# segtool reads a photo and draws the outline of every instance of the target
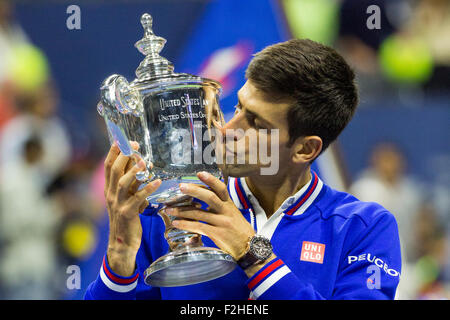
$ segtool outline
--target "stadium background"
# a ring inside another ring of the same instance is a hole
[[[355,69],[362,100],[355,117],[332,148],[319,158],[315,168],[328,184],[342,190],[349,190],[363,200],[380,202],[397,216],[403,248],[404,262],[397,299],[450,299],[449,239],[450,217],[450,150],[449,146],[450,86],[450,3],[445,0],[247,0],[93,1],[0,1],[0,299],[81,299],[88,284],[97,276],[107,239],[107,216],[104,209],[102,165],[108,146],[104,125],[96,110],[100,84],[107,75],[118,73],[132,80],[135,70],[143,57],[133,46],[143,35],[139,20],[144,11],[154,16],[154,32],[168,41],[161,55],[174,63],[176,72],[188,72],[219,80],[225,86],[220,105],[228,119],[236,102],[236,91],[243,85],[245,68],[254,53],[268,45],[294,37],[312,39],[335,47]],[[81,8],[81,30],[67,29],[67,7],[74,4]],[[70,288],[70,266],[79,266],[81,273],[81,288]],[[367,22],[375,12],[367,9],[374,4],[380,9],[380,29],[369,29]]]

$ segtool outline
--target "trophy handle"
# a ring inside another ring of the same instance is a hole
[[[131,87],[126,79],[120,75],[115,74],[105,79],[101,87],[101,101],[97,104],[97,109],[100,115],[104,117],[107,127],[111,143],[116,142],[123,155],[135,157],[145,160],[146,165],[146,169],[136,174],[136,178],[140,181],[145,182],[150,180],[153,175],[150,173],[149,161],[151,161],[151,147],[149,142],[150,138],[147,128],[147,123],[144,114],[144,106],[142,96],[138,90]],[[132,141],[139,144],[139,151],[132,147]]]

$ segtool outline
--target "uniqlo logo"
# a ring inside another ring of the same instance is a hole
[[[306,241],[303,241],[302,247],[301,256],[300,260],[305,261],[322,264],[323,262],[325,250],[325,246],[324,244]]]

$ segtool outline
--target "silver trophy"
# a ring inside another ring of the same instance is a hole
[[[166,206],[186,206],[192,204],[193,199],[181,193],[178,186],[181,182],[202,184],[195,174],[200,171],[206,171],[220,178],[220,172],[216,163],[215,142],[217,130],[224,122],[223,115],[219,107],[220,83],[215,81],[184,73],[174,73],[173,64],[158,54],[167,41],[152,32],[152,17],[145,13],[140,19],[145,32],[144,37],[134,45],[145,57],[136,71],[137,78],[130,83],[121,75],[112,75],[104,80],[101,89],[101,100],[97,107],[98,111],[104,118],[108,130],[110,142],[116,142],[123,154],[131,156],[135,154],[146,162],[148,168],[137,175],[137,179],[142,181],[144,185],[153,179],[160,178],[162,183],[159,189],[148,198],[149,202],[163,204],[159,214],[163,220],[166,228],[164,235],[169,245],[169,252],[152,263],[144,273],[145,284],[157,287],[167,287],[188,285],[215,279],[232,271],[237,264],[230,255],[217,248],[204,247],[200,235],[182,230],[173,227],[172,222],[176,218],[167,214],[165,210]],[[134,140],[140,145],[138,150],[133,149],[131,144]]]

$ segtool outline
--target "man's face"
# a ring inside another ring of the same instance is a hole
[[[219,143],[219,150],[222,150],[222,158],[218,153],[218,159],[223,158],[223,164],[219,165],[226,175],[236,177],[260,175],[273,175],[278,174],[280,170],[285,170],[290,162],[291,149],[287,146],[289,139],[287,116],[289,104],[285,103],[273,103],[266,101],[264,95],[248,80],[238,92],[238,102],[233,118],[220,130],[223,136],[222,143]]]

